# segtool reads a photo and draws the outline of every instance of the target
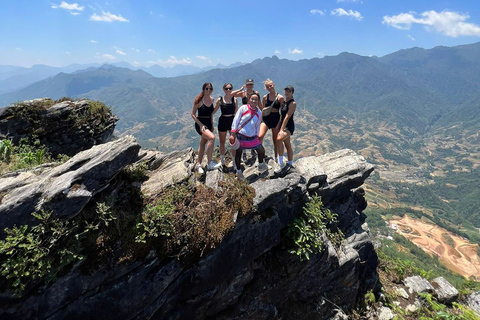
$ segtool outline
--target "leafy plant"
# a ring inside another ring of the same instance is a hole
[[[0,249],[1,275],[11,281],[11,285],[15,288],[17,293],[23,291],[27,285],[33,282],[41,280],[48,282],[53,282],[56,278],[58,273],[67,265],[74,261],[84,259],[79,253],[79,249],[71,236],[75,229],[70,222],[52,218],[50,212],[40,211],[42,212],[31,214],[39,221],[38,225],[31,227],[24,225],[19,227],[7,228],[4,230],[6,234],[5,240],[0,241]]]
[[[137,242],[146,243],[147,238],[170,237],[174,229],[172,217],[175,208],[173,204],[166,200],[161,200],[155,205],[148,204],[142,214],[142,222],[137,223],[137,228],[139,229],[139,233],[136,239]]]
[[[321,252],[323,247],[323,240],[324,234],[334,245],[339,246],[343,239],[343,233],[335,225],[337,221],[337,215],[324,207],[320,197],[315,196],[305,206],[302,214],[287,226],[287,237],[293,241],[293,248],[290,252],[297,255],[302,259],[310,259],[310,254],[315,254]]]
[[[2,159],[7,162],[10,162],[11,155],[13,150],[13,146],[11,141],[6,139],[0,141],[0,159]]]

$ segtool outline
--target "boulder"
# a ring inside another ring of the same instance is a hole
[[[434,294],[435,291],[433,286],[425,279],[419,276],[413,276],[411,277],[406,278],[402,281],[407,288],[410,293],[427,293]]]
[[[98,193],[108,187],[109,183],[119,171],[136,160],[140,147],[133,136],[127,136],[121,139],[97,146],[79,153],[63,164],[36,175],[29,172],[20,172],[5,178],[0,178],[0,192],[3,196],[0,203],[0,230],[17,225],[30,224],[35,223],[30,213],[42,210],[52,211],[52,216],[65,219],[71,218],[78,214],[91,199]]]
[[[191,148],[181,151],[176,151],[166,154],[162,154],[158,153],[151,162],[150,167],[151,169],[148,173],[149,179],[142,184],[142,192],[147,196],[151,196],[157,193],[163,189],[176,183],[180,183],[189,179],[193,174],[193,170],[195,163],[195,155],[193,149]]]
[[[480,318],[480,291],[478,291],[476,292],[471,294],[467,296],[466,303],[467,306],[476,312],[479,316]]]
[[[444,278],[442,277],[437,277],[431,281],[432,286],[433,285],[435,292],[435,294],[439,302],[446,304],[450,304],[458,299],[459,293],[457,289],[452,285]]]
[[[118,120],[110,111],[106,111],[100,116],[97,109],[91,116],[87,116],[93,102],[85,99],[74,101],[67,100],[55,104],[51,99],[44,98],[25,101],[0,109],[0,139],[11,139],[15,145],[23,138],[28,138],[34,135],[49,151],[53,156],[64,154],[72,156],[81,151],[86,150],[95,145],[102,144],[110,139],[115,129],[115,125]]]

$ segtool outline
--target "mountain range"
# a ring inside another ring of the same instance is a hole
[[[45,65],[34,65],[29,68],[6,65],[0,65],[0,94],[8,93],[25,87],[38,81],[42,80],[60,73],[77,73],[85,71],[89,71],[102,66],[100,63],[93,63],[89,64],[73,64],[63,67],[53,67]],[[127,68],[131,70],[143,70],[156,77],[173,77],[192,74],[217,68],[229,68],[238,66],[244,64],[239,62],[228,66],[221,64],[214,66],[200,67],[189,65],[176,65],[172,67],[162,67],[156,64],[149,67],[137,67],[125,62],[118,62],[111,65],[122,68]]]
[[[154,128],[160,126],[163,121],[172,122],[190,118],[184,114],[190,110],[192,101],[204,82],[213,82],[215,94],[220,94],[222,83],[231,82],[236,89],[241,86],[246,78],[251,77],[257,81],[256,89],[266,94],[260,81],[270,78],[274,80],[279,90],[289,83],[296,88],[295,94],[299,107],[307,110],[317,117],[332,118],[344,116],[396,123],[418,133],[425,133],[433,127],[463,121],[467,126],[479,124],[478,102],[480,97],[480,42],[475,44],[453,47],[437,47],[427,50],[418,47],[399,51],[382,57],[367,57],[345,52],[335,56],[292,61],[274,56],[256,60],[251,63],[226,69],[214,69],[190,75],[170,78],[158,78],[142,70],[133,70],[111,65],[93,67],[67,74],[63,72],[20,89],[0,96],[0,105],[6,105],[16,101],[41,97],[59,98],[63,96],[84,97],[101,100],[112,106],[120,118],[118,129],[121,133],[138,125],[146,129],[139,134],[144,141],[159,136]]]

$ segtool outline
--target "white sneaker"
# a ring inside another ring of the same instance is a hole
[[[198,173],[198,174],[203,175],[204,173],[204,171],[200,164],[197,164],[196,169]]]
[[[262,162],[263,163],[259,163],[258,165],[258,169],[259,173],[263,173],[268,170],[268,168],[267,164],[266,164]]]
[[[277,174],[281,173],[283,169],[285,166],[285,164],[278,164],[275,169],[274,172],[276,174]]]
[[[237,171],[237,176],[239,180],[245,180],[245,178],[242,171],[240,170]]]
[[[207,171],[209,171],[217,169],[221,167],[222,165],[221,163],[217,163],[212,160],[207,166]]]

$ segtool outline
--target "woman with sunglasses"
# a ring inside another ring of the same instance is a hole
[[[293,118],[296,107],[296,103],[293,96],[294,89],[290,84],[284,88],[285,98],[286,102],[282,105],[281,110],[281,121],[279,127],[279,132],[277,136],[278,159],[279,161],[278,166],[274,172],[279,174],[286,166],[289,169],[293,167],[293,150],[290,139],[291,136],[294,132],[295,127]],[[284,149],[284,145],[287,151],[288,162],[285,166],[283,159]]]
[[[203,84],[202,88],[202,92],[195,97],[191,115],[195,123],[195,128],[197,132],[201,136],[196,169],[199,174],[205,173],[201,166],[201,165],[205,151],[205,147],[207,144],[207,159],[208,161],[207,170],[213,170],[220,167],[220,164],[216,164],[212,159],[215,137],[213,133],[213,116],[214,107],[213,105],[214,101],[211,96],[213,89],[213,85],[208,82]]]
[[[259,160],[258,169],[260,174],[268,170],[267,165],[263,162],[265,154],[265,150],[258,138],[258,135],[262,118],[261,110],[257,107],[260,99],[257,94],[252,94],[247,105],[242,105],[238,110],[235,116],[232,124],[231,135],[229,139],[230,144],[234,145],[238,138],[239,144],[239,150],[244,150],[249,149],[257,151]],[[245,179],[240,165],[241,152],[237,152],[235,158],[237,169],[237,177],[242,180]]]
[[[273,81],[269,79],[264,81],[265,88],[269,93],[263,96],[263,102],[264,108],[271,106],[271,110],[269,115],[263,115],[263,121],[260,128],[259,138],[262,143],[265,135],[269,129],[273,130],[272,131],[272,139],[273,141],[275,161],[277,161],[277,138],[280,120],[280,107],[285,103],[284,97],[275,91],[275,85]]]
[[[217,100],[213,114],[215,114],[220,107],[221,112],[221,116],[219,117],[218,128],[220,144],[221,164],[224,165],[225,145],[227,131],[231,130],[233,120],[238,107],[238,104],[236,100],[231,94],[234,86],[230,83],[224,83],[223,88],[225,95]],[[232,158],[235,159],[235,150],[232,150]],[[234,161],[234,170],[236,170],[236,165]]]

